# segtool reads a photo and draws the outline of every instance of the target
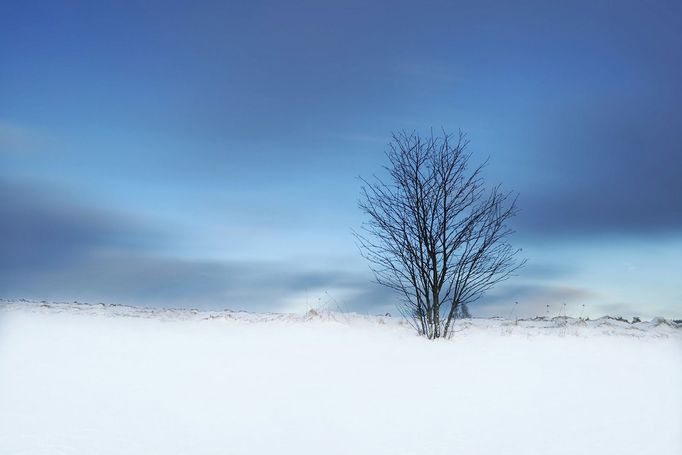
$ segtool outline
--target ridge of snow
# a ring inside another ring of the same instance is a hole
[[[245,311],[162,308],[141,307],[117,304],[75,302],[55,302],[24,299],[0,299],[0,311],[23,311],[53,314],[73,314],[104,317],[147,318],[165,321],[225,321],[235,323],[277,323],[281,324],[304,323],[333,323],[351,327],[356,326],[374,326],[399,330],[414,331],[404,318],[387,315],[373,315],[313,309],[303,313],[258,313]],[[516,335],[533,336],[537,335],[560,336],[596,336],[600,335],[642,337],[682,337],[682,324],[658,316],[648,321],[632,322],[608,316],[592,319],[559,316],[511,320],[499,317],[462,319],[455,321],[453,338],[478,332],[498,332],[502,335]]]

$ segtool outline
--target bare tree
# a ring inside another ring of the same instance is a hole
[[[451,336],[454,320],[461,315],[468,315],[468,305],[480,298],[490,288],[509,277],[524,261],[518,262],[515,257],[520,250],[512,248],[506,238],[513,232],[506,222],[517,213],[515,194],[502,192],[499,185],[486,189],[481,173],[485,163],[469,170],[471,154],[466,151],[468,141],[461,132],[457,137],[444,132],[439,136],[422,137],[415,133],[400,132],[393,135],[386,154],[390,165],[384,167],[388,174],[386,181],[376,176],[371,181],[364,179],[359,206],[370,218],[355,235],[363,255],[370,263],[377,282],[398,292],[401,298],[399,310],[420,334],[432,339]]]

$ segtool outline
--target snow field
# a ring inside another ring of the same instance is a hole
[[[419,338],[393,318],[371,318],[347,315],[325,318],[258,316],[243,314],[145,312],[105,307],[83,312],[68,306],[0,305],[0,454],[259,454],[270,453],[315,454],[676,454],[682,453],[682,329],[647,326],[639,336],[632,336],[624,329],[583,328],[573,331],[548,331],[540,327],[513,327],[489,320],[463,325],[453,340],[432,342]]]

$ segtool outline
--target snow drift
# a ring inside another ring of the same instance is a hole
[[[297,315],[145,309],[117,306],[0,301],[0,454],[255,454],[262,453],[331,454],[517,454],[682,454],[682,327],[661,319],[634,324],[607,318],[591,321],[563,318],[528,320],[476,319],[459,321],[453,340],[426,341],[397,318],[314,312]]]

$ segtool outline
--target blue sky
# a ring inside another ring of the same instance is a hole
[[[522,247],[529,266],[471,310],[477,315],[507,315],[512,311],[528,316],[558,311],[565,302],[570,313],[682,317],[682,53],[682,7],[677,2],[342,2],[119,2],[19,3],[3,5],[0,17],[0,296],[152,305],[285,311],[326,304],[369,313],[392,311],[392,294],[370,283],[371,275],[353,243],[351,231],[363,221],[357,206],[359,177],[379,170],[391,131],[403,129],[427,132],[432,127],[467,132],[475,158],[491,158],[486,178],[521,193],[514,243]]]

